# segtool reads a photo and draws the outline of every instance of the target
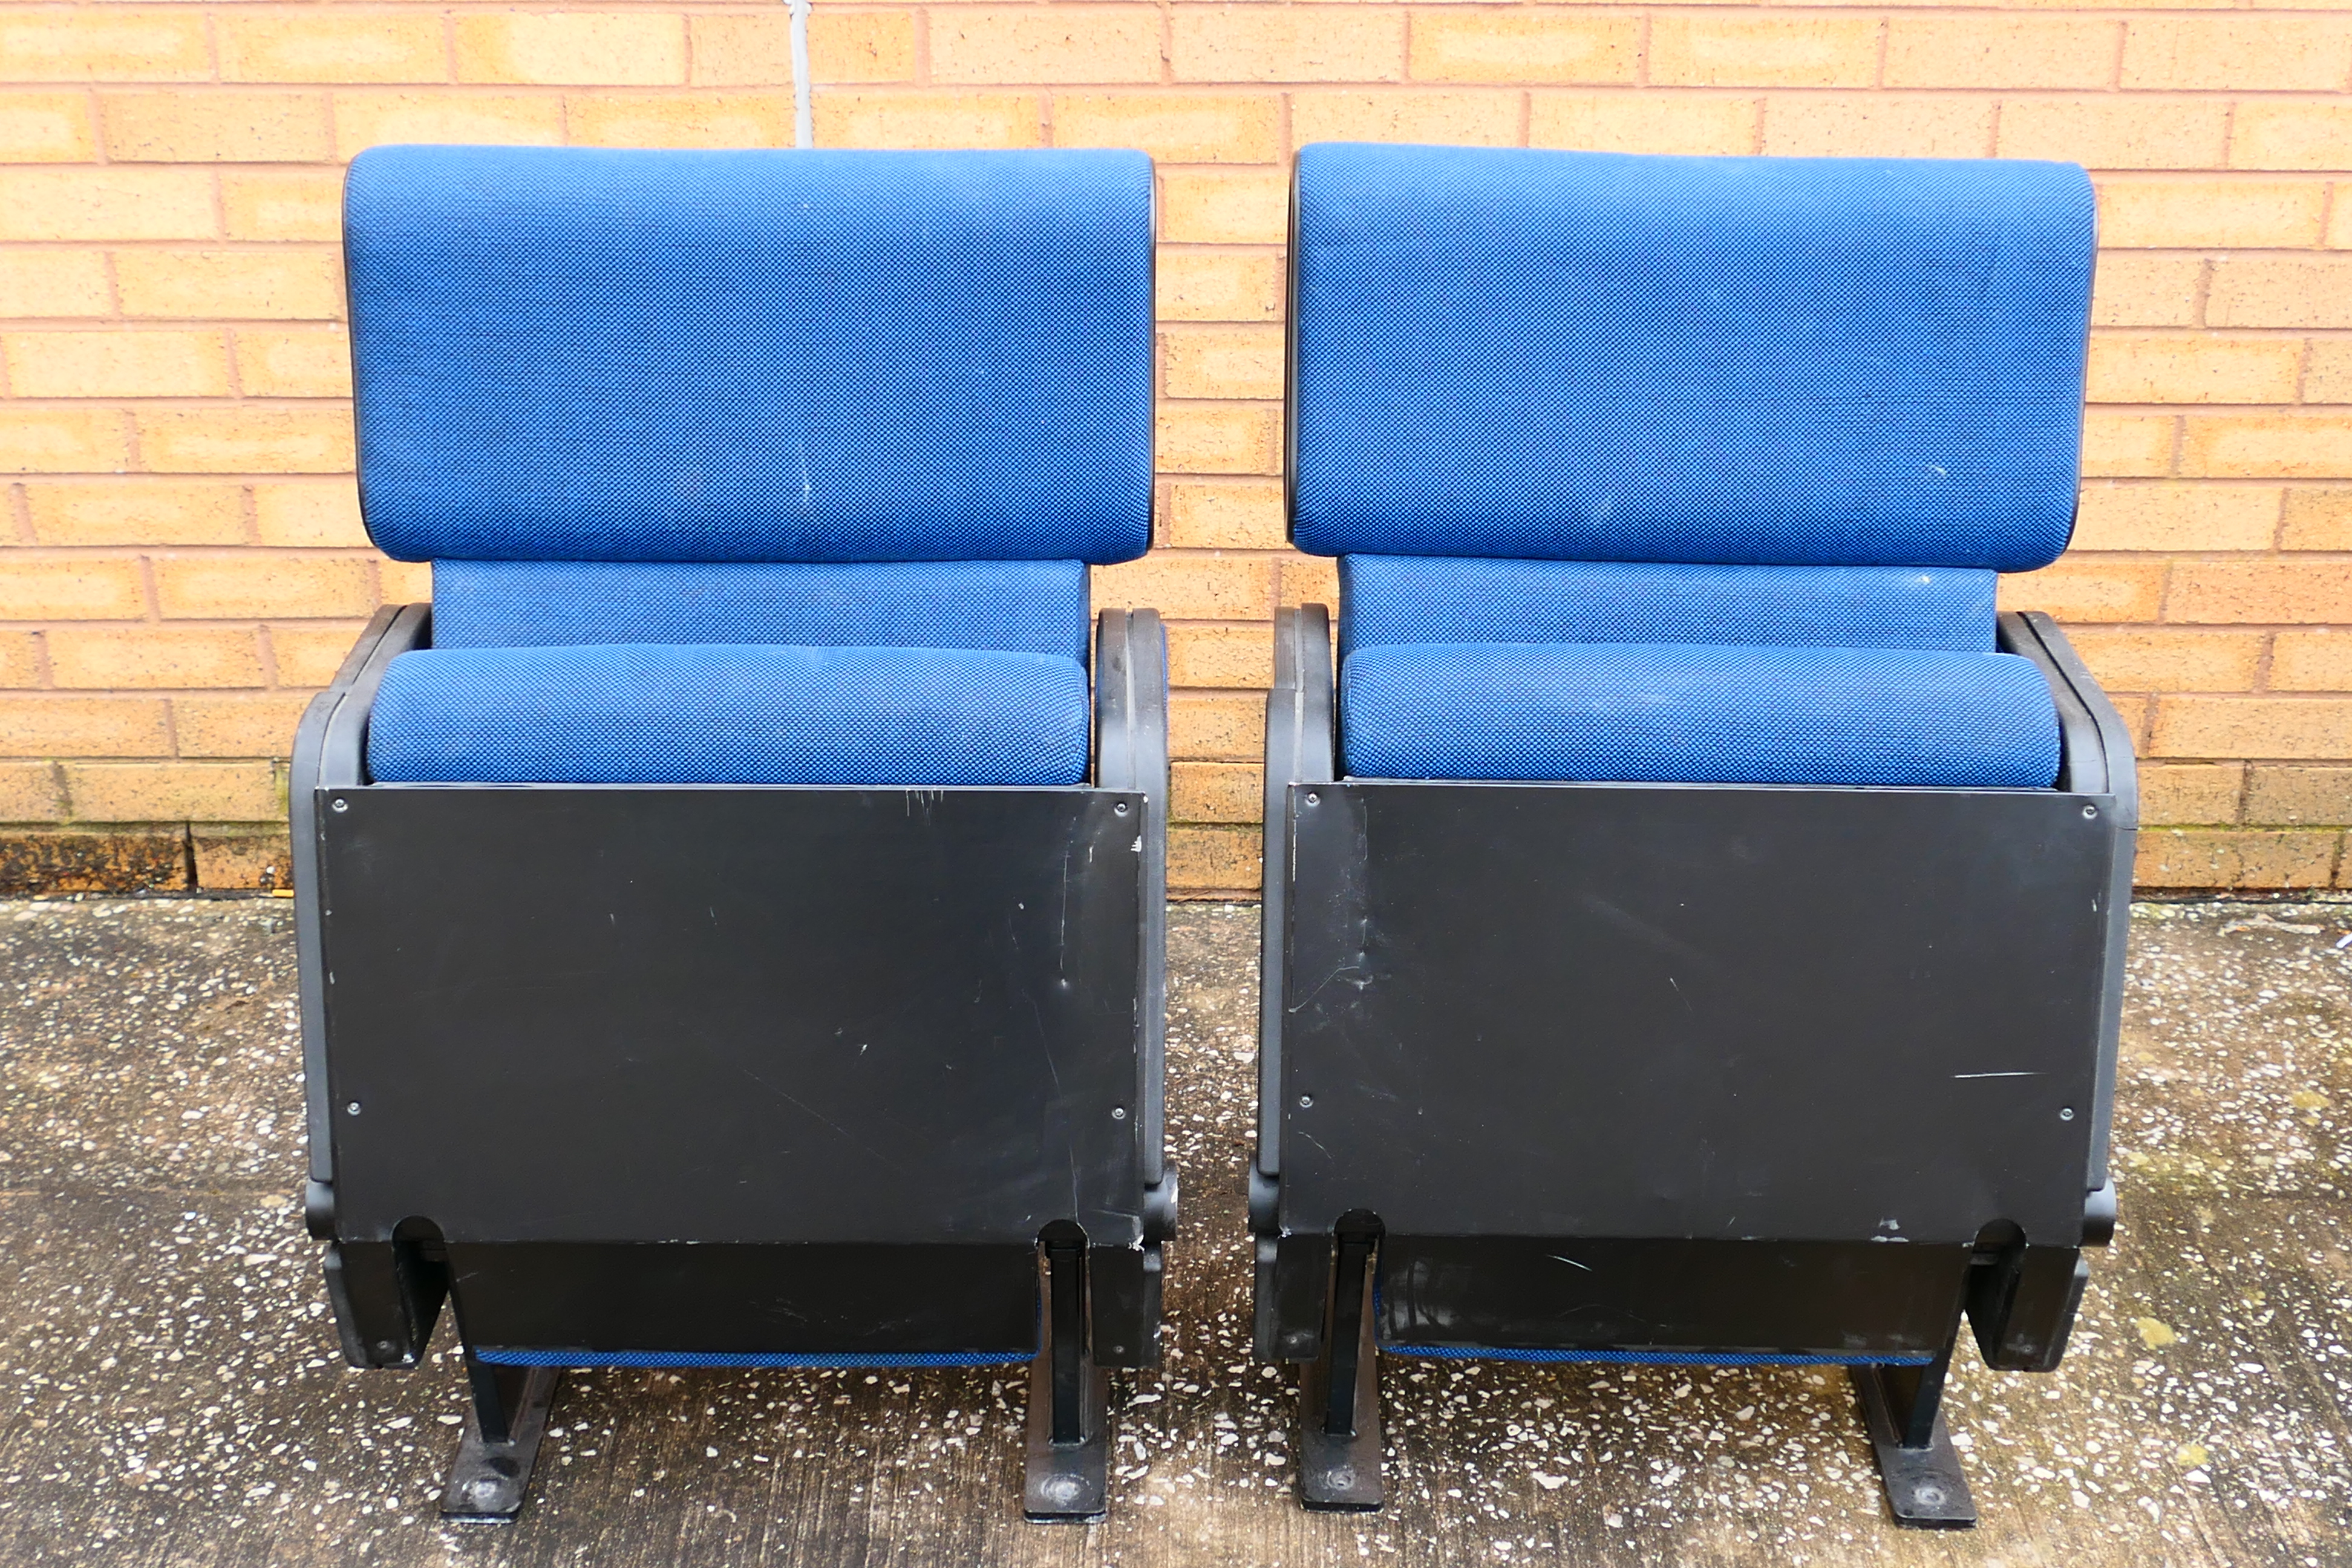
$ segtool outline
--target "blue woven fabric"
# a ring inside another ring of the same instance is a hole
[[[2054,704],[2042,674],[2030,660],[2006,654],[1876,649],[1659,645],[1422,644],[1364,647],[1343,659],[1340,687],[1341,741],[1347,772],[1353,776],[1410,779],[1717,783],[2048,788],[2057,776],[2059,742]]]
[[[1088,572],[1082,562],[930,563],[864,564],[440,562],[433,565],[435,647],[509,647],[622,643],[791,645],[804,647],[924,647],[1045,653],[1084,662],[1090,620]]]
[[[1090,712],[1086,669],[1074,660],[1041,654],[924,649],[619,645],[603,647],[425,650],[402,655],[389,666],[372,712],[368,738],[370,770],[379,782],[415,782],[871,784],[875,785],[1076,784],[1087,775]]]
[[[1519,150],[1318,144],[1297,161],[1294,537],[1313,553],[2032,569],[2049,563],[2068,541],[2076,491],[2094,218],[2091,185],[2079,167],[2037,163],[1660,157]]]
[[[1633,643],[1760,644],[1992,651],[1995,629],[1995,574],[1979,570],[1876,567],[1755,567],[1349,555],[1340,562],[1340,649],[1407,643]]]
[[[1025,1363],[1034,1360],[1034,1352],[701,1352],[524,1349],[488,1347],[475,1350],[476,1359],[491,1364],[572,1368],[688,1368],[870,1369],[966,1367]]]
[[[1595,1363],[1640,1364],[1757,1366],[1780,1365],[1870,1365],[1916,1366],[1929,1364],[1934,1356],[1847,1355],[1794,1352],[1465,1348],[1381,1343],[1381,1353],[1397,1356],[1436,1359],[1480,1359],[1549,1363]]]
[[[399,559],[719,561],[1127,560],[1146,550],[1152,475],[1152,172],[1138,153],[660,152],[485,147],[383,147],[355,158],[346,184],[345,229],[363,512],[373,541]]]

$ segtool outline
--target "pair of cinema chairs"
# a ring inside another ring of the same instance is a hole
[[[644,153],[394,147],[353,163],[345,210],[363,509],[380,546],[434,565],[434,603],[383,612],[301,726],[292,788],[312,1168],[307,1205],[349,1361],[413,1367],[449,1301],[475,1398],[444,1512],[512,1517],[561,1367],[1027,1365],[1029,1517],[1087,1520],[1106,1510],[1109,1369],[1153,1363],[1178,1178],[1161,1148],[1168,653],[1151,611],[1090,611],[1088,567],[1144,553],[1153,491],[1152,170],[1139,153]],[[1664,158],[1330,144],[1299,156],[1290,261],[1287,508],[1297,545],[1340,560],[1340,608],[1281,611],[1267,719],[1261,1104],[1248,1191],[1259,1357],[1301,1364],[1300,1490],[1311,1507],[1380,1503],[1379,1354],[1850,1366],[1899,1523],[1967,1524],[1974,1512],[1937,1405],[1963,1315],[1992,1366],[2054,1367],[2115,1205],[2105,1164],[2136,797],[2127,738],[2051,623],[1994,609],[1994,574],[2044,565],[2065,546],[2075,491],[2093,218],[2081,171],[2046,164]]]

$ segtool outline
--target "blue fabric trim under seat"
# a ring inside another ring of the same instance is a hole
[[[837,647],[923,647],[1051,654],[1084,663],[1091,617],[1087,565],[1076,561],[880,563],[716,563],[440,561],[433,564],[433,643],[436,648],[571,646],[619,643],[761,644]]]
[[[1308,552],[1747,563],[1953,566],[2021,572],[2048,563],[2068,542],[2077,487],[2094,233],[2093,188],[2078,166],[2033,162],[1636,156],[1541,150],[1315,144],[1297,158],[1294,300],[1294,541]]]
[[[1622,643],[1763,644],[1991,652],[1995,645],[1995,574],[1982,570],[1899,567],[1737,566],[1348,555],[1339,560],[1341,651],[1399,643]]]
[[[1086,668],[1072,658],[1034,653],[894,647],[854,648],[620,644],[594,647],[427,649],[402,655],[388,668],[371,716],[368,742],[371,773],[381,782],[779,784],[908,786],[1075,784],[1087,776],[1090,712]]]
[[[2049,788],[2056,778],[2060,746],[2053,698],[2039,668],[2016,655],[1892,649],[1675,645],[1420,644],[1370,647],[1348,653],[1340,668],[1340,726],[1345,771],[1352,776],[1400,779],[1707,783]]]

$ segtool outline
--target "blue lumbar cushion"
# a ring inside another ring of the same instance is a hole
[[[2060,738],[2046,678],[2030,660],[2006,654],[1822,647],[1678,645],[1416,644],[1363,647],[1344,658],[1340,686],[1341,740],[1346,771],[1361,777],[1496,781],[1591,781],[2048,788],[2056,780]]]
[[[1087,776],[1090,712],[1086,669],[1074,659],[1047,654],[921,648],[621,646],[436,649],[403,654],[389,666],[372,712],[367,745],[372,775],[382,782],[794,784],[902,785],[1073,784]]]
[[[1939,566],[2023,571],[2047,563],[2066,545],[2075,500],[2094,231],[2092,187],[2079,167],[2042,163],[1653,157],[1518,150],[1318,144],[1298,156],[1295,289],[1295,540],[1311,552],[1733,563]]]
[[[434,563],[433,642],[436,647],[509,647],[625,643],[793,645],[806,647],[929,647],[1047,653],[1084,662],[1090,618],[1088,569],[1079,562],[912,563],[871,564],[442,562]]]
[[[1990,652],[1995,642],[1995,574],[1982,570],[1882,567],[1757,567],[1349,555],[1340,559],[1341,650],[1399,643],[1627,643],[1772,644]]]
[[[399,559],[813,562],[1132,559],[1147,548],[1152,474],[1152,172],[1138,153],[647,152],[521,148],[384,147],[355,158],[346,184],[345,227],[363,514],[374,542]]]

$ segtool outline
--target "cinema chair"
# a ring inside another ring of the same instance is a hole
[[[1030,1365],[1027,1512],[1041,1521],[1097,1517],[1105,1508],[1106,1369],[1152,1363],[1177,1177],[1161,1152],[1166,748],[1165,641],[1152,611],[1090,613],[1088,568],[1146,550],[1152,481],[1152,170],[1140,153],[668,153],[392,147],[356,159],[345,195],[361,485],[371,537],[396,559],[433,562],[434,602],[381,613],[299,730],[292,791],[312,1177],[307,1201],[346,1356],[357,1367],[414,1367],[449,1300],[475,1401],[442,1510],[454,1518],[504,1519],[518,1510],[560,1368]]]
[[[1524,151],[1314,145],[1297,160],[1290,289],[1290,527],[1301,550],[1340,558],[1337,666],[1322,606],[1284,615],[1269,716],[1262,1085],[1252,1198],[1259,1356],[1302,1364],[1301,1487],[1309,1507],[1375,1508],[1381,1500],[1377,1355],[1675,1363],[1841,1363],[1851,1369],[1897,1524],[1958,1527],[1975,1512],[1937,1405],[1963,1315],[1993,1368],[2053,1369],[2116,1209],[2106,1152],[2137,804],[2127,734],[2048,617],[1995,611],[1995,574],[2042,567],[2066,546],[2075,502],[2094,227],[2083,172],[2053,163],[1643,157]]]

